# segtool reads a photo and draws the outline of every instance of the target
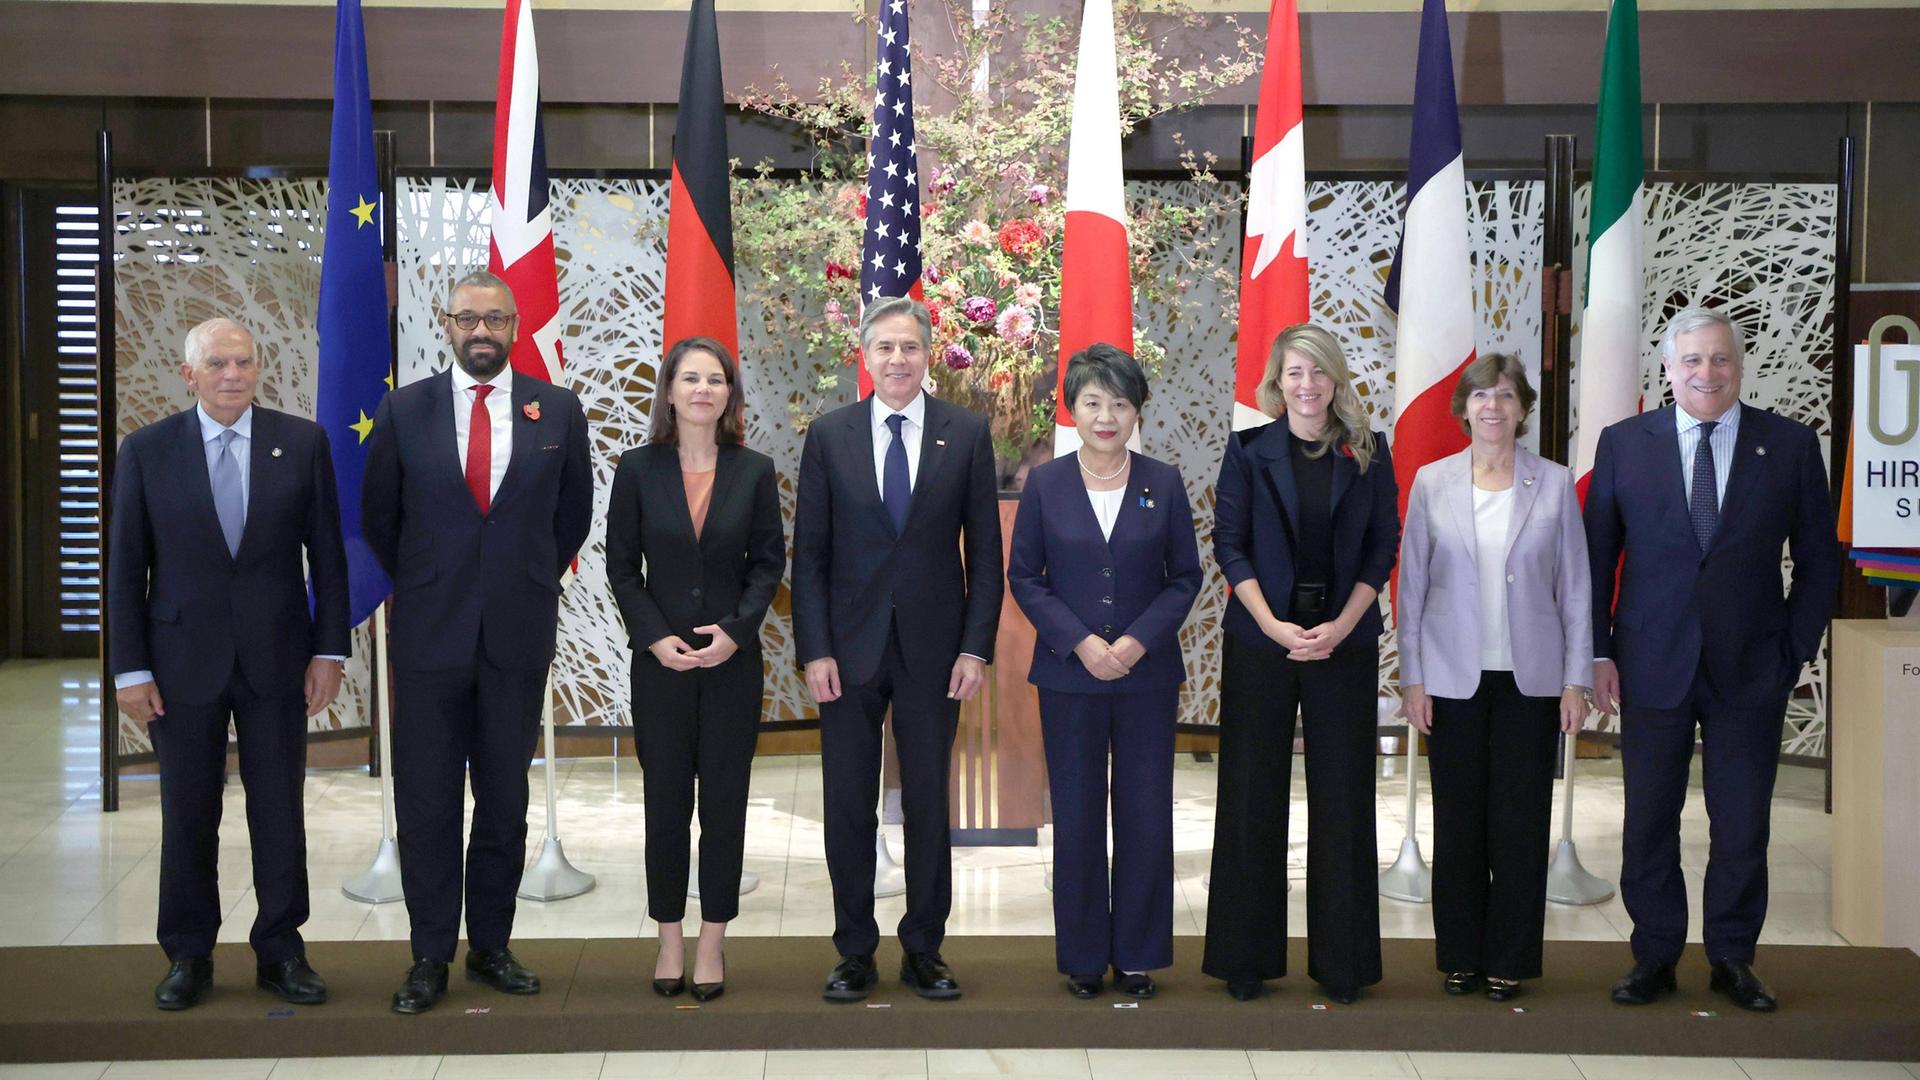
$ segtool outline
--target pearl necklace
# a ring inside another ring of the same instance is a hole
[[[1121,475],[1130,463],[1130,451],[1125,455],[1119,467],[1109,474],[1103,475],[1096,473],[1086,465],[1082,451],[1076,450],[1076,457],[1083,472],[1088,476],[1098,481],[1104,482],[1113,480]]]

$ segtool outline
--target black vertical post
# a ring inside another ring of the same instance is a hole
[[[1853,404],[1853,353],[1850,328],[1850,289],[1853,270],[1852,244],[1855,147],[1852,135],[1841,135],[1838,143],[1834,227],[1835,258],[1830,420],[1830,487],[1836,502],[1845,480]],[[1824,810],[1832,812],[1832,771],[1834,728],[1832,721],[1833,674],[1830,656],[1826,672],[1827,685],[1823,705],[1826,711],[1823,762],[1825,774]],[[1847,573],[1843,572],[1835,594],[1836,614],[1844,612]]]
[[[1541,335],[1542,377],[1541,439],[1543,455],[1553,461],[1570,465],[1571,395],[1570,347],[1572,298],[1574,136],[1549,134],[1545,141],[1545,192],[1542,285],[1543,314]]]
[[[97,180],[99,257],[96,267],[96,334],[97,452],[98,470],[101,604],[100,609],[100,666],[101,800],[103,812],[117,812],[119,791],[119,741],[118,710],[109,645],[110,606],[106,602],[112,488],[117,441],[116,360],[114,281],[115,218],[113,193],[111,132],[103,127],[97,134]]]
[[[397,386],[398,333],[397,312],[397,176],[394,133],[391,129],[373,131],[377,182],[381,207],[381,239],[389,309],[390,385]],[[369,696],[368,751],[369,775],[376,779],[381,776],[385,764],[381,757],[379,736],[380,710],[377,695],[389,695],[391,686],[390,671],[373,669],[374,655],[368,658],[373,681]],[[377,632],[370,622],[370,633]]]

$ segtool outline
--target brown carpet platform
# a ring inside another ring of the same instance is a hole
[[[1255,1003],[1237,1003],[1199,970],[1201,938],[1177,938],[1175,967],[1159,974],[1160,996],[1128,1009],[1112,991],[1090,1002],[1070,998],[1053,968],[1053,942],[1045,937],[950,937],[945,951],[966,993],[950,1004],[921,1001],[898,984],[898,944],[882,946],[882,984],[866,1004],[829,1005],[818,994],[835,957],[825,939],[737,937],[728,944],[728,992],[703,1008],[651,993],[653,942],[625,939],[516,941],[516,953],[543,977],[544,993],[516,999],[464,980],[456,963],[448,997],[431,1014],[403,1018],[387,1008],[409,960],[400,942],[314,942],[308,955],[331,986],[329,1005],[288,1007],[253,986],[253,957],[244,944],[218,947],[214,991],[202,1005],[178,1014],[155,1010],[150,993],[166,966],[154,946],[0,948],[0,1062],[408,1054],[799,1048],[1238,1048],[1570,1053],[1920,1060],[1920,957],[1907,950],[1801,946],[1763,946],[1756,965],[1781,999],[1780,1013],[1747,1015],[1707,990],[1707,964],[1696,946],[1680,965],[1681,992],[1643,1009],[1613,1006],[1606,989],[1631,963],[1625,945],[1606,942],[1548,942],[1544,977],[1511,1006],[1442,994],[1429,940],[1390,939],[1384,943],[1387,978],[1351,1007],[1328,1004],[1305,975],[1305,942],[1294,939],[1290,975]]]

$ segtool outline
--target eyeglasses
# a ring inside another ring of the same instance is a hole
[[[506,314],[490,313],[483,316],[467,312],[457,314],[443,314],[442,319],[451,322],[464,332],[473,330],[483,321],[489,330],[502,331],[517,318],[517,314]]]

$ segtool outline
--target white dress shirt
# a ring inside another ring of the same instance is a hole
[[[494,387],[484,403],[491,418],[491,466],[489,486],[489,498],[496,494],[511,460],[512,421],[511,402],[513,372],[508,365],[486,383]],[[473,388],[481,383],[456,363],[451,369],[458,466],[464,475],[467,458],[472,408],[476,395]]]
[[[1472,489],[1479,607],[1481,668],[1488,671],[1513,671],[1514,664],[1507,604],[1505,567],[1507,558],[1509,529],[1515,501],[1514,487],[1499,491],[1484,490],[1476,486]]]
[[[916,483],[920,461],[925,410],[925,394],[923,390],[903,409],[898,411],[907,418],[901,426],[901,439],[906,451],[910,492]],[[894,436],[887,421],[895,412],[881,400],[877,394],[870,395],[874,449],[876,488],[884,497],[885,485],[885,458]]]
[[[1110,541],[1112,532],[1128,489],[1122,487],[1104,491],[1087,489],[1087,494],[1104,538]]]
[[[1741,406],[1737,402],[1717,419],[1717,425],[1711,436],[1716,488],[1716,507],[1720,505],[1724,498],[1736,447]],[[1693,477],[1693,462],[1700,440],[1700,420],[1676,405],[1675,410],[1684,489],[1690,502]]]
[[[236,458],[241,486],[243,517],[250,502],[250,467],[252,432],[252,409],[250,405],[230,427],[237,435],[232,444],[232,452]],[[195,407],[203,443],[204,454],[210,484],[220,455],[224,450],[220,438],[229,428],[211,417],[202,404]],[[114,676],[116,690],[155,681],[151,671],[143,669]],[[329,659],[344,662],[345,656],[317,656],[316,659]]]

